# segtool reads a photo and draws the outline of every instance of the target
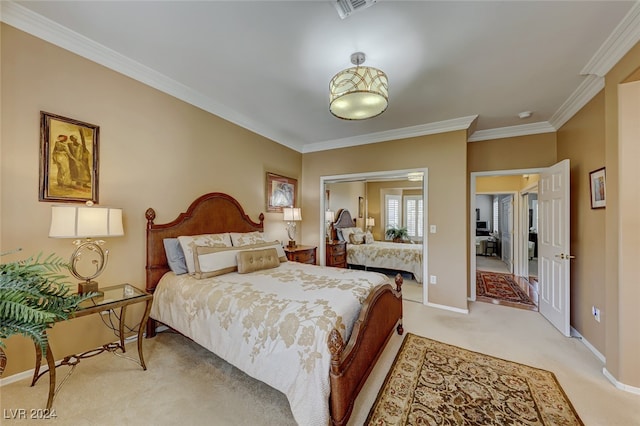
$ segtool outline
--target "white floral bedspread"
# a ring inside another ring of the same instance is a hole
[[[364,301],[374,287],[388,282],[387,277],[377,273],[335,268],[327,268],[293,262],[284,262],[279,267],[247,274],[232,273],[211,278],[198,280],[186,274],[177,276],[170,271],[161,279],[154,294],[151,317],[177,330],[253,377],[266,383],[287,395],[295,420],[302,426],[318,425],[325,426],[329,423],[330,361],[327,339],[331,329],[338,328],[346,342]]]
[[[368,244],[347,244],[347,263],[357,265],[368,267],[373,267],[404,271],[412,273],[419,283],[423,283],[423,259],[422,244],[414,244],[376,241]]]

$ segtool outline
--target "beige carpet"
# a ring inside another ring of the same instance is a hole
[[[474,352],[409,333],[406,337],[373,407],[367,419],[368,425],[430,425],[459,424],[496,426],[524,424],[531,426],[583,425],[552,372]]]
[[[181,336],[161,332],[156,338],[145,340],[144,347],[148,370],[144,371],[134,363],[105,353],[82,361],[54,401],[57,418],[52,420],[0,420],[3,425],[49,424],[64,425],[288,425],[294,425],[286,398],[280,393],[248,377]],[[466,315],[427,307],[415,302],[405,302],[404,307],[404,326],[406,331],[467,349],[552,371],[585,424],[614,426],[640,425],[640,396],[616,389],[602,374],[602,364],[579,340],[564,337],[537,313],[482,303],[470,303],[470,314]],[[356,401],[350,425],[363,425],[402,342],[402,337],[394,334]],[[0,388],[0,411],[45,407],[48,383],[44,376],[35,388],[30,388],[27,378]],[[128,351],[135,355],[135,344],[127,344]]]

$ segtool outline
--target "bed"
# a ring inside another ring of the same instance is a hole
[[[344,234],[345,230],[352,231],[355,227],[355,222],[347,209],[340,209],[333,227],[335,233],[334,237],[339,239],[342,237],[347,243],[346,250],[347,264],[361,266],[365,268],[378,268],[412,273],[418,283],[423,283],[423,244],[399,243],[384,241],[373,241],[364,239],[357,244],[352,243],[349,237],[345,238],[337,233]]]
[[[289,400],[294,417],[298,423],[308,425],[347,424],[355,399],[388,340],[396,332],[402,335],[402,276],[397,276],[393,287],[382,274],[282,261],[278,266],[240,274],[242,264],[238,264],[238,271],[200,279],[187,273],[178,275],[171,270],[163,241],[185,236],[232,233],[236,235],[250,235],[263,232],[264,215],[260,215],[259,222],[253,222],[234,198],[224,193],[210,193],[200,197],[173,221],[163,224],[154,224],[156,213],[152,208],[147,209],[146,290],[155,296],[147,329],[147,338],[154,337],[158,321],[178,331],[255,378],[283,392]],[[276,248],[239,250],[238,259],[266,250],[271,254],[276,253]]]

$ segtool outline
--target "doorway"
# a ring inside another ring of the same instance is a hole
[[[537,201],[538,209],[537,220],[538,234],[536,244],[540,261],[538,267],[538,311],[565,336],[570,336],[570,259],[574,258],[570,253],[570,221],[569,212],[570,190],[570,162],[567,158],[551,166],[537,169],[510,170],[489,172],[471,172],[470,177],[470,194],[475,195],[477,191],[482,191],[477,182],[479,177],[498,176],[514,176],[518,179],[527,179],[529,186],[536,187],[528,179],[534,174],[538,175],[537,184]],[[528,243],[514,241],[514,275],[521,275],[525,264],[528,271],[529,267],[522,259],[528,259]],[[520,240],[523,233],[528,234],[523,228],[530,223],[521,219],[524,215],[520,208],[522,197],[515,197],[514,211],[520,212],[514,226],[513,235]],[[476,283],[475,243],[470,245],[470,284]],[[471,233],[472,241],[475,236],[475,199],[473,195],[470,200]],[[476,285],[469,285],[469,300],[474,301],[478,299]]]
[[[528,206],[533,203],[534,188],[540,176],[535,173],[513,172],[509,173],[497,172],[493,174],[485,174],[474,177],[475,188],[473,196],[475,216],[475,229],[472,235],[472,245],[475,247],[471,262],[473,274],[470,287],[471,300],[477,300],[531,310],[537,310],[538,297],[537,292],[537,282],[531,284],[528,271],[535,271],[535,267],[529,267],[528,245],[530,224]]]

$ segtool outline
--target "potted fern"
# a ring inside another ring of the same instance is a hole
[[[406,227],[395,225],[390,225],[385,234],[386,238],[390,239],[394,242],[401,242],[409,239],[408,231]]]
[[[69,294],[69,287],[63,280],[67,277],[60,273],[69,266],[68,264],[52,254],[43,259],[41,255],[20,261],[0,264],[0,377],[6,365],[6,359],[3,340],[15,334],[20,334],[30,338],[42,348],[42,354],[46,354],[47,342],[46,329],[53,326],[56,321],[66,319],[76,310],[81,302],[96,295],[94,292],[81,295]]]

